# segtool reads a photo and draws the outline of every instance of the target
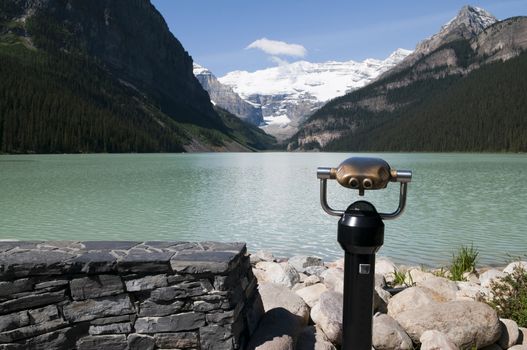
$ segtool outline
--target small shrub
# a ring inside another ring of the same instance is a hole
[[[453,254],[452,263],[449,270],[450,272],[450,278],[455,281],[460,281],[464,280],[463,274],[466,272],[472,272],[475,270],[478,254],[479,256],[479,251],[471,245],[470,247],[466,246],[461,246],[457,253]]]
[[[527,271],[519,264],[513,271],[513,272],[496,281],[493,281],[490,286],[492,298],[488,304],[495,308],[498,314],[502,318],[507,318],[516,321],[520,327],[527,327]]]

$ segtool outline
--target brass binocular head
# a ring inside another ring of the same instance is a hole
[[[364,195],[364,190],[374,190],[383,189],[387,187],[388,182],[410,182],[412,175],[410,171],[399,171],[392,169],[387,162],[379,158],[371,158],[353,157],[345,160],[336,168],[318,168],[318,179],[336,179],[339,184],[344,187],[359,190],[359,195]]]
[[[390,166],[383,159],[369,158],[349,158],[340,164],[335,170],[335,178],[339,184],[345,187],[359,190],[359,194],[364,194],[364,190],[373,190],[386,188],[391,176]]]
[[[402,213],[406,197],[406,187],[412,178],[412,172],[407,170],[398,170],[392,169],[388,163],[382,159],[378,158],[356,157],[345,159],[337,168],[325,167],[319,167],[317,171],[317,178],[321,180],[321,195],[322,205],[325,211],[333,215],[341,212],[333,210],[327,206],[326,199],[326,181],[331,179],[336,180],[342,187],[359,190],[359,195],[363,196],[366,190],[377,190],[386,188],[389,182],[397,182],[401,183],[400,207]],[[385,216],[390,218],[400,215],[395,213],[389,214]]]

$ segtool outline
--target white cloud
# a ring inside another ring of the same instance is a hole
[[[290,44],[282,41],[270,40],[266,38],[262,38],[253,42],[245,48],[248,49],[258,49],[268,54],[275,56],[284,56],[299,57],[303,57],[307,54],[307,50],[301,45],[297,44]]]

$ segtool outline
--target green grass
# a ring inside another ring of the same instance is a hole
[[[410,287],[414,285],[414,283],[411,275],[408,270],[404,269],[399,269],[395,268],[393,273],[392,273],[394,277],[393,285],[396,286],[403,286]]]
[[[477,260],[479,254],[478,250],[472,246],[461,246],[457,252],[453,254],[452,262],[449,269],[450,273],[450,278],[454,281],[462,281],[465,279],[463,275],[467,272],[473,272],[476,266]]]

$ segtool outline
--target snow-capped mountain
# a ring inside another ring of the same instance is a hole
[[[244,100],[229,87],[220,83],[211,71],[195,63],[193,65],[193,72],[196,77],[202,86],[209,94],[212,103],[223,108],[244,120],[255,125],[259,126],[263,124],[262,112],[259,106],[255,106]]]
[[[469,40],[475,37],[481,33],[487,28],[498,21],[497,18],[482,8],[470,6],[463,7],[455,17],[442,26],[439,32],[419,43],[416,47],[415,51],[407,57],[396,67],[381,76],[385,77],[401,71],[413,65],[423,57],[431,53],[447,43],[465,39]]]
[[[218,79],[224,85],[228,86],[245,100],[256,106],[260,106],[265,123],[264,130],[280,139],[284,139],[292,135],[297,131],[299,123],[329,100],[364,86],[372,81],[382,73],[395,66],[412,52],[408,50],[398,49],[384,60],[372,59],[367,59],[361,62],[351,61],[342,62],[332,61],[321,63],[313,63],[305,61],[284,64],[274,67],[253,72],[241,71],[233,71]]]

